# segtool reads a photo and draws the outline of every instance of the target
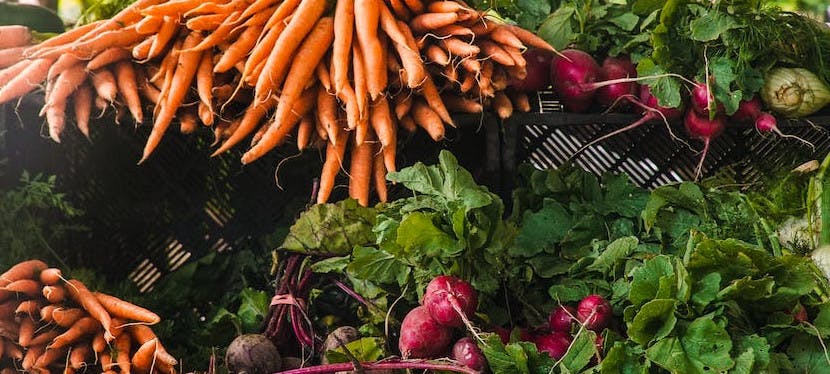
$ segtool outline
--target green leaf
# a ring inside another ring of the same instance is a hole
[[[545,278],[551,278],[558,275],[566,274],[572,265],[572,263],[558,257],[547,255],[532,257],[527,262],[533,269],[534,273],[540,277]]]
[[[505,346],[501,341],[498,335],[490,333],[483,334],[485,344],[479,343],[479,347],[485,356],[489,367],[493,373],[518,374],[547,374],[552,370],[554,362],[547,354],[540,354],[533,343],[522,342],[512,343]]]
[[[721,277],[719,273],[709,273],[695,283],[691,297],[691,301],[701,308],[706,306],[713,301],[717,299],[720,289]]]
[[[414,212],[405,216],[401,221],[397,231],[397,238],[396,243],[401,247],[408,257],[413,256],[439,257],[443,258],[456,256],[464,249],[457,240],[435,225],[433,221],[434,216],[419,212]]]
[[[610,271],[618,262],[631,254],[637,247],[639,243],[638,239],[635,237],[624,237],[614,241],[607,246],[587,269],[591,271],[597,271],[604,274]]]
[[[662,277],[671,277],[674,273],[674,268],[670,257],[662,255],[648,260],[639,268],[634,271],[629,295],[629,299],[633,305],[640,306],[646,302],[655,298],[659,290],[659,282]]]
[[[339,257],[333,257],[314,262],[310,268],[313,272],[320,273],[342,273],[346,268],[350,261],[350,256],[341,256]]]
[[[326,351],[325,356],[329,363],[337,363],[350,362],[351,360],[346,353],[346,350],[353,355],[354,358],[361,362],[373,362],[385,356],[383,349],[384,343],[384,339],[376,337],[365,337],[345,344],[345,348],[339,347]]]
[[[348,199],[334,204],[317,204],[301,214],[297,221],[292,225],[286,238],[280,248],[286,250],[304,253],[316,253],[341,255],[350,253],[354,246],[373,243],[375,239],[372,230],[376,217],[375,209],[360,206],[355,199]]]
[[[548,289],[548,293],[553,300],[563,303],[575,302],[583,298],[591,293],[590,287],[583,281],[575,279],[565,279],[557,284],[553,285]]]
[[[650,87],[652,95],[656,97],[660,106],[671,108],[676,108],[680,106],[682,102],[681,89],[681,84],[677,78],[668,76],[664,76],[657,78],[653,78],[643,79],[643,83]],[[637,71],[638,77],[644,78],[667,74],[665,68],[658,65],[650,58],[643,58],[637,66]]]
[[[669,335],[674,328],[677,321],[675,314],[676,305],[676,301],[671,299],[656,299],[643,304],[638,312],[630,323],[627,323],[627,332],[631,340],[646,347],[652,341],[661,339]]]
[[[658,341],[646,351],[647,358],[673,373],[703,373],[720,372],[728,370],[734,365],[734,361],[729,357],[732,346],[732,341],[725,329],[714,322],[711,318],[701,317],[689,324],[682,336],[666,338]]]
[[[618,341],[609,349],[601,363],[600,370],[600,374],[644,374],[648,373],[647,367],[643,362],[641,348],[629,346],[622,342]]]
[[[257,330],[268,312],[270,304],[270,298],[268,294],[263,291],[256,290],[251,288],[245,288],[240,293],[241,304],[237,312],[244,331],[252,332]]]
[[[629,32],[633,30],[639,22],[639,17],[632,13],[624,13],[616,17],[610,18],[609,17],[608,21],[622,29]]]
[[[693,20],[690,25],[691,31],[691,38],[696,41],[705,42],[716,40],[722,33],[739,26],[733,17],[724,12],[717,10],[712,10]]]
[[[538,35],[546,41],[552,46],[558,50],[565,49],[572,41],[576,35],[571,24],[572,18],[576,12],[576,8],[570,5],[563,5],[546,19],[542,23],[537,31]]]
[[[771,277],[767,276],[760,279],[753,279],[748,276],[743,278],[736,280],[720,291],[718,297],[721,299],[735,299],[745,301],[756,301],[771,296],[775,285],[775,280]]]
[[[632,7],[632,11],[636,14],[641,16],[650,14],[662,8],[666,0],[634,0]]]
[[[770,362],[770,345],[765,338],[756,334],[743,336],[736,340],[735,352],[742,352],[736,361],[736,365],[734,372],[754,373],[767,368]],[[744,357],[748,354],[749,357]]]
[[[792,338],[786,352],[788,356],[792,359],[792,363],[796,370],[801,373],[826,373],[830,372],[830,360],[827,353],[819,342],[819,338],[804,334],[797,334]]]
[[[549,2],[537,0],[516,0],[516,6],[522,10],[517,20],[520,26],[528,30],[535,30],[539,24],[547,15],[551,13],[551,6]]]
[[[565,356],[561,360],[560,365],[565,369],[571,372],[581,372],[590,362],[593,357],[597,354],[596,339],[596,333],[587,329],[583,329],[573,340]]]
[[[369,247],[356,247],[354,251],[352,260],[348,265],[347,269],[350,274],[359,279],[370,280],[379,283],[402,283],[400,279],[406,279],[411,269],[404,263],[398,260],[391,254],[382,250]]]
[[[712,93],[716,101],[723,104],[725,113],[729,115],[733,114],[737,109],[744,96],[740,89],[733,91],[731,86],[737,77],[733,70],[734,61],[729,58],[721,56],[712,59],[709,64],[710,72],[714,82],[711,85]]]
[[[19,4],[12,2],[0,2],[0,25],[24,25],[35,31],[42,33],[54,33],[58,34],[64,32],[63,20],[53,11],[43,6],[28,4]]]
[[[513,256],[532,257],[542,252],[553,253],[556,245],[563,240],[573,224],[569,212],[560,204],[552,200],[546,200],[543,208],[537,212],[527,211],[524,215],[519,233],[516,238],[514,245],[508,252]]]

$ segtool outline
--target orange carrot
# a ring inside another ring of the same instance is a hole
[[[377,32],[380,20],[380,6],[383,0],[355,0],[354,10],[355,18],[354,28],[362,54],[364,66],[364,73],[366,78],[367,90],[372,100],[377,99],[386,88],[387,80],[386,70],[384,67],[386,62],[382,56],[384,48],[380,42]]]
[[[338,96],[339,99],[345,103],[345,107],[347,128],[351,130],[356,127],[360,117],[360,105],[358,102],[357,96],[354,90],[348,83],[343,89]]]
[[[531,31],[527,30],[515,25],[506,25],[502,27],[504,27],[513,33],[520,41],[524,45],[532,47],[546,50],[556,52],[556,50],[548,43],[543,39]]]
[[[247,83],[255,87],[260,78],[261,72],[264,68],[277,41],[287,27],[287,23],[283,22],[277,22],[274,27],[270,28],[266,27],[265,35],[256,43],[247,59],[245,61],[245,67],[240,81]]]
[[[214,157],[228,150],[237,144],[254,130],[266,113],[275,107],[277,103],[277,99],[271,98],[263,104],[251,103],[250,105],[245,111],[239,126],[231,135],[211,156]]]
[[[311,141],[312,133],[314,129],[314,124],[315,120],[313,115],[305,114],[300,120],[297,131],[297,145],[298,149],[302,151],[307,148],[311,145]]]
[[[70,299],[80,304],[89,315],[100,323],[104,330],[107,341],[111,341],[113,337],[111,331],[111,318],[109,314],[106,310],[90,291],[86,287],[82,282],[73,279],[66,282],[68,283],[67,289],[69,292]]]
[[[337,134],[338,130],[337,117],[337,104],[336,97],[323,90],[318,90],[316,105],[316,112],[317,118],[327,133],[329,141],[336,145],[337,145]]]
[[[138,33],[134,26],[108,31],[98,34],[93,38],[83,42],[73,43],[68,52],[85,59],[89,59],[108,48],[115,47],[132,47],[136,44],[144,39],[145,35]],[[54,56],[63,52],[55,51]]]
[[[56,329],[53,329],[34,335],[29,343],[30,346],[39,345],[45,345],[52,341],[56,336],[60,335],[60,331]]]
[[[149,372],[154,362],[154,354],[156,350],[157,340],[153,339],[146,342],[140,345],[133,355],[131,361],[132,366],[140,372]]]
[[[325,90],[323,91],[332,92],[331,76],[325,63],[326,62],[322,62],[317,65],[315,71],[316,75],[321,84]]]
[[[177,110],[182,103],[190,87],[200,62],[201,52],[197,51],[194,52],[183,52],[179,53],[177,66],[173,75],[169,82],[169,91],[165,100],[159,107],[159,112],[155,119],[151,133],[145,145],[142,157],[139,163],[145,161],[160,142]],[[185,40],[182,46],[182,50],[187,50],[198,44],[202,37],[198,32],[191,32]],[[162,90],[163,95],[166,90]]]
[[[60,269],[56,268],[46,268],[39,272],[38,278],[44,285],[48,285],[53,286],[59,284],[63,279],[62,273]]]
[[[427,74],[422,60],[417,50],[410,47],[408,40],[411,35],[408,30],[406,31],[401,30],[391,13],[385,5],[381,4],[380,10],[381,14],[381,27],[394,43],[397,52],[400,57],[406,73],[407,87],[414,88],[419,87]]]
[[[24,358],[24,354],[20,347],[12,342],[11,340],[7,340],[4,349],[4,355],[15,360],[20,360]]]
[[[203,54],[196,73],[196,78],[197,90],[200,101],[206,107],[209,114],[208,120],[212,125],[213,119],[213,107],[212,88],[214,84],[213,67],[213,54],[211,50],[207,50]],[[207,121],[203,121],[208,125]]]
[[[281,144],[298,123],[301,118],[313,108],[315,102],[317,87],[315,86],[305,90],[300,98],[294,102],[293,106],[287,110],[288,115],[282,123],[277,124],[276,119],[276,113],[271,123],[267,125],[267,129],[247,153],[243,155],[242,160],[243,164],[251,162],[263,154],[257,154],[260,152],[265,152]],[[280,106],[284,105],[284,102],[277,106],[277,111],[279,111]],[[263,148],[256,149],[258,146]]]
[[[47,348],[44,353],[39,356],[35,361],[33,367],[36,368],[42,368],[44,369],[59,359],[65,356],[67,352],[67,347],[55,349],[53,348]]]
[[[375,155],[373,158],[373,166],[372,175],[374,183],[375,190],[379,200],[382,202],[387,202],[386,170],[384,164],[384,160],[382,156]]]
[[[490,58],[494,61],[502,65],[509,66],[513,66],[515,63],[513,59],[510,54],[506,52],[503,48],[497,44],[491,41],[487,40],[483,40],[478,42],[482,52],[485,56],[485,58]]]
[[[453,121],[443,102],[435,85],[430,76],[427,76],[421,88],[420,92],[432,110],[446,123],[454,126]]]
[[[160,4],[147,7],[140,12],[146,16],[162,16],[172,14],[181,15],[202,3],[200,0],[172,0]]]
[[[27,46],[32,42],[32,35],[28,27],[20,25],[6,25],[4,26],[0,26],[0,49]]]
[[[409,24],[413,31],[418,34],[424,34],[436,29],[453,24],[458,21],[458,14],[454,13],[423,13],[413,18]]]
[[[396,172],[396,144],[392,143],[389,147],[382,148],[384,166],[387,172]]]
[[[136,31],[140,33],[145,35],[154,34],[160,29],[163,22],[163,16],[147,16],[142,19],[136,23]]]
[[[522,42],[511,30],[510,28],[499,25],[492,30],[489,34],[490,39],[498,43],[515,48],[521,50],[525,50],[526,46]]]
[[[504,120],[512,116],[513,110],[512,104],[510,100],[503,91],[496,91],[493,100],[492,105],[496,112],[499,117]]]
[[[336,126],[337,130],[334,138],[329,137],[329,141],[326,147],[326,160],[323,164],[323,168],[320,172],[320,187],[317,191],[317,203],[322,204],[328,201],[331,192],[334,188],[334,183],[337,178],[337,174],[343,166],[343,158],[346,153],[346,147],[349,137],[348,133]],[[333,143],[333,139],[337,144]]]
[[[66,100],[55,102],[44,107],[50,138],[54,141],[58,143],[60,142],[60,137],[65,127],[66,117]]]
[[[413,13],[418,14],[423,13],[425,9],[425,8],[421,0],[404,0],[406,5]]]
[[[76,308],[58,308],[52,311],[52,318],[55,323],[59,326],[66,328],[68,328],[74,324],[80,319],[87,316],[86,312],[80,309]]]
[[[27,66],[17,75],[8,81],[0,90],[0,104],[5,103],[13,99],[24,95],[34,90],[46,77],[50,66],[53,60],[45,58],[41,58],[27,63]]]
[[[113,296],[97,292],[93,292],[92,294],[110,315],[117,317],[124,318],[129,320],[143,322],[149,324],[155,324],[161,321],[159,316],[151,311]]]
[[[42,271],[48,268],[48,265],[42,261],[34,259],[35,260],[28,260],[20,262],[14,265],[5,272],[0,275],[0,287],[5,286],[17,280],[30,279],[37,279]]]
[[[91,81],[98,96],[104,99],[110,103],[114,102],[118,91],[114,75],[108,69],[105,69],[91,73]]]
[[[56,304],[48,304],[39,309],[40,320],[47,323],[52,323],[54,320],[52,315],[53,311],[59,308],[60,306]]]
[[[320,24],[319,20],[325,10],[326,0],[302,0],[295,10],[290,21],[275,43],[280,48],[273,48],[263,68],[262,75],[257,81],[255,88],[255,97],[257,102],[264,102],[267,96],[281,86],[286,77],[286,71],[296,65],[292,61],[300,61],[302,65],[311,64],[312,70],[322,57],[312,60],[301,60],[299,52],[292,60],[291,56],[299,49],[302,50],[307,41],[312,39],[314,32]],[[328,40],[324,49],[319,49],[324,53],[332,42]],[[331,18],[325,18],[329,20],[322,23],[330,26],[332,22]],[[327,34],[333,34],[333,30],[328,30]],[[289,86],[286,82],[285,87]],[[320,48],[312,48],[316,50]]]
[[[465,97],[457,95],[453,93],[449,93],[441,96],[443,101],[448,109],[450,111],[462,113],[481,113],[483,110],[483,106],[481,102]]]
[[[98,20],[66,31],[35,45],[30,47],[24,52],[24,56],[31,58],[35,58],[44,53],[50,51],[54,48],[58,48],[70,43],[75,42],[80,37],[86,35],[98,27],[106,23],[107,20]]]
[[[411,17],[411,12],[404,3],[403,0],[389,0],[389,5],[394,13],[396,18],[404,21],[408,21]]]
[[[188,108],[182,108],[183,110],[178,111],[178,117],[180,126],[179,131],[183,134],[191,134],[195,132],[199,127],[199,120],[198,115]]]
[[[512,102],[513,107],[517,110],[521,112],[531,112],[531,107],[528,95],[524,93],[520,92],[510,92],[509,96]]]
[[[385,97],[381,97],[373,104],[370,112],[371,114],[369,121],[379,141],[384,148],[394,143],[396,138],[395,129],[395,125],[392,119],[391,113],[388,102]]]
[[[93,95],[91,87],[85,84],[77,89],[73,97],[74,113],[75,115],[76,125],[81,133],[88,139],[90,138],[89,131],[89,123],[93,101]],[[41,275],[41,279],[43,279],[43,275]]]
[[[508,45],[502,45],[502,49],[506,51],[512,57],[514,61],[514,65],[517,67],[526,67],[526,60],[519,49]]]
[[[221,15],[223,18],[220,24],[206,37],[197,45],[192,48],[192,50],[206,50],[215,46],[225,40],[229,40],[234,38],[238,35],[233,30],[240,20],[241,11],[236,11],[228,15]]]
[[[86,366],[86,359],[90,356],[91,352],[91,347],[89,343],[80,343],[73,345],[71,351],[69,355],[69,365],[74,369],[78,370],[85,366]]]
[[[105,351],[99,353],[98,358],[101,368],[103,372],[102,374],[117,374],[117,371],[113,370],[116,365],[112,360],[111,351]]]
[[[502,65],[498,65],[493,67],[494,69],[491,78],[491,84],[494,90],[498,91],[507,89],[509,83],[509,79],[507,73],[505,69],[506,67]]]
[[[4,287],[3,287],[6,291],[13,292],[24,295],[28,297],[32,298],[36,297],[40,295],[40,289],[41,285],[38,281],[30,279],[22,279],[10,283]]]
[[[370,141],[365,141],[358,145],[355,142],[351,150],[351,155],[349,171],[349,197],[357,199],[359,204],[363,206],[368,206],[369,202],[370,184],[373,166],[372,161],[372,156],[374,152],[373,146]],[[372,140],[371,133],[366,140]]]
[[[263,12],[274,4],[281,2],[278,0],[257,0],[259,1],[254,1],[249,5],[245,9],[241,17],[243,19],[262,13],[271,13],[269,12]]]
[[[15,314],[24,314],[30,318],[38,314],[40,309],[42,306],[42,302],[39,300],[26,300],[21,302],[15,310]]]
[[[11,299],[0,302],[0,321],[6,320],[13,321],[14,319],[15,312],[21,301],[15,299]]]
[[[139,124],[143,122],[143,112],[139,96],[135,72],[132,63],[128,61],[120,61],[115,64],[115,70],[117,81],[118,90],[124,99],[131,114],[136,123]]]
[[[415,101],[410,112],[416,124],[426,130],[433,140],[438,141],[442,140],[444,137],[445,129],[441,119],[431,108],[422,102]]]
[[[0,50],[0,69],[8,67],[13,65],[17,63],[23,59],[23,53],[26,47],[14,47]]]
[[[178,17],[165,16],[164,21],[158,32],[155,34],[155,38],[146,58],[151,59],[159,56],[164,49],[174,37],[177,33],[179,29],[179,24]]]
[[[288,20],[288,17],[295,13],[298,6],[301,2],[301,0],[283,0],[277,8],[269,18],[265,25],[265,29],[269,29],[273,27],[279,23],[283,23]]]
[[[452,37],[441,40],[442,46],[452,55],[463,57],[471,57],[476,55],[480,52],[480,48],[477,45],[468,43],[456,37]]]
[[[101,330],[102,326],[97,320],[91,317],[85,317],[78,320],[63,333],[53,339],[52,343],[50,344],[50,348],[60,348],[74,343],[84,336],[97,333]]]
[[[34,335],[36,327],[36,323],[33,318],[29,317],[24,317],[20,319],[18,334],[18,339],[17,343],[22,347],[29,347],[31,341]]]
[[[105,339],[103,333],[96,333],[93,337],[90,346],[94,352],[99,353],[99,354],[103,352],[108,348],[108,344]]]
[[[155,339],[157,342],[156,353],[156,358],[167,365],[174,366],[178,364],[177,360],[173,356],[169,354],[160,342],[154,332],[148,327],[144,325],[133,325],[129,327],[130,333],[139,345]]]
[[[21,60],[13,65],[0,70],[0,86],[8,84],[13,78],[15,78],[28,67],[32,64],[29,60]]]
[[[368,106],[368,91],[365,68],[366,67],[362,51],[356,44],[353,49],[353,69],[354,91],[356,103],[359,113],[358,119],[365,119]],[[353,128],[351,123],[349,123],[351,129]]]
[[[188,29],[192,31],[213,31],[217,29],[228,16],[225,14],[208,14],[193,17],[188,19],[185,24]]]
[[[28,348],[25,353],[21,364],[21,368],[27,371],[33,368],[36,360],[45,352],[46,348],[43,344],[38,346],[33,346]]]
[[[405,116],[409,111],[411,107],[412,99],[412,95],[406,95],[403,94],[395,96],[395,110],[396,118],[399,120]]]
[[[101,24],[91,32],[78,38],[83,41],[85,36],[94,35],[107,30],[112,30],[120,28],[125,25],[129,25],[137,22],[144,18],[143,17],[142,13],[144,9],[163,2],[166,0],[137,0]]]
[[[88,70],[96,70],[112,63],[129,59],[131,55],[131,51],[125,48],[116,47],[110,48],[100,53],[87,63],[86,68]]]
[[[333,37],[333,19],[329,17],[324,17],[319,20],[300,47],[288,74],[280,98],[280,103],[275,114],[273,124],[260,142],[243,155],[242,162],[246,164],[260,157],[275,147],[291,129],[284,123],[288,121],[295,104],[302,95],[302,89],[311,79],[315,68],[332,43]],[[313,96],[311,101],[315,101],[316,96]]]
[[[59,57],[55,61],[50,67],[47,76],[46,80],[49,81],[54,79],[61,73],[66,70],[81,62],[82,60],[76,56],[71,54],[64,54]]]
[[[78,64],[75,64],[66,69],[61,71],[57,77],[51,90],[47,90],[46,106],[57,104],[64,106],[66,101],[87,78],[87,74],[82,65]]]
[[[121,374],[129,374],[131,370],[130,354],[131,350],[131,340],[129,334],[121,334],[116,338],[115,343],[115,360]]]
[[[247,27],[232,44],[222,53],[221,57],[212,70],[217,73],[225,72],[229,70],[238,62],[243,60],[256,44],[258,38],[263,29],[261,26]]]
[[[475,37],[475,33],[468,27],[462,25],[456,24],[452,24],[434,30],[428,34],[423,37],[422,36],[422,40],[428,36],[432,36],[440,39],[451,36],[470,37]]]

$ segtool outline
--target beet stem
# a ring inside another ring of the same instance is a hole
[[[378,311],[382,311],[382,309],[372,302],[364,298],[349,287],[340,280],[335,279],[334,281],[335,285],[348,295],[367,307],[372,308]]]
[[[358,365],[365,370],[423,370],[446,371],[470,374],[479,374],[480,372],[465,366],[449,363],[444,364],[426,360],[420,360],[405,359],[401,360],[393,360],[382,362],[363,362]],[[356,365],[351,362],[322,365],[301,368],[280,372],[282,374],[320,374],[333,373],[347,371],[352,371],[356,369]]]

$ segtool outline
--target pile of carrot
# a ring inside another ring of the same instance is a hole
[[[176,373],[177,360],[167,352],[149,325],[160,322],[159,316],[148,310],[105,293],[90,291],[82,282],[72,279],[65,279],[59,269],[49,267],[41,260],[28,260],[15,265],[0,276],[0,369],[3,374],[21,371],[44,373],[56,372],[71,373],[94,369],[107,374],[122,373]]]
[[[241,158],[244,164],[255,161],[293,136],[299,149],[325,149],[325,162],[321,172],[317,202],[327,202],[341,169],[349,176],[349,195],[367,206],[372,189],[382,202],[386,199],[385,173],[396,170],[396,149],[399,129],[410,132],[423,128],[435,141],[443,139],[446,125],[454,126],[450,112],[479,113],[492,107],[501,118],[508,118],[514,110],[530,110],[528,96],[507,91],[510,79],[522,79],[526,74],[523,52],[529,47],[554,49],[531,32],[493,20],[459,0],[337,0],[332,8],[327,0],[138,0],[112,18],[84,25],[24,50],[24,60],[0,71],[0,104],[45,84],[46,100],[43,110],[51,137],[58,142],[65,125],[67,108],[71,102],[78,128],[87,135],[90,112],[115,108],[117,119],[129,114],[137,124],[145,120],[143,104],[152,104],[152,128],[140,161],[149,157],[176,118],[182,132],[191,133],[201,125],[213,127],[217,156],[251,137],[250,147]],[[5,78],[5,72],[19,71],[15,77]]]

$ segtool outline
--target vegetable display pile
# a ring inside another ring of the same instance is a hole
[[[22,371],[44,373],[55,372],[72,373],[93,368],[105,373],[176,373],[177,360],[167,352],[149,325],[160,322],[160,317],[151,311],[104,293],[90,291],[82,282],[74,279],[65,279],[59,269],[49,267],[41,260],[28,260],[15,265],[0,276],[0,368],[3,373]]]
[[[624,175],[597,176],[572,167],[544,171],[522,167],[509,219],[504,219],[502,201],[477,184],[449,153],[444,152],[438,165],[417,164],[388,176],[413,192],[413,196],[364,208],[352,200],[313,206],[292,227],[277,257],[278,276],[277,291],[265,331],[281,352],[293,355],[302,344],[306,368],[290,369],[289,373],[324,373],[355,369],[421,369],[441,363],[459,365],[442,368],[447,371],[509,373],[596,372],[822,372],[830,363],[825,345],[830,336],[830,284],[822,272],[827,262],[818,255],[828,228],[815,214],[826,210],[829,202],[815,198],[823,195],[829,161],[796,171],[770,175],[766,183],[742,191],[725,178],[670,184],[648,191],[632,185]],[[333,293],[352,297],[338,316],[315,316],[316,306]],[[340,331],[345,323],[356,325],[349,339],[322,338],[321,331]]]
[[[136,124],[145,123],[144,104],[152,104],[152,129],[140,160],[148,159],[176,117],[183,132],[192,132],[201,125],[213,127],[219,155],[253,135],[250,149],[241,157],[244,164],[255,161],[296,134],[297,148],[325,147],[325,158],[317,201],[326,202],[334,185],[334,179],[348,158],[349,196],[367,205],[372,187],[382,201],[386,197],[385,172],[396,170],[395,158],[398,126],[411,133],[421,127],[435,140],[443,139],[446,125],[454,125],[449,111],[480,112],[491,105],[503,119],[516,110],[530,110],[527,94],[504,92],[510,80],[526,77],[526,62],[522,53],[530,46],[552,51],[549,45],[530,31],[488,19],[484,14],[456,1],[380,0],[340,1],[330,10],[325,0],[247,1],[138,0],[109,19],[92,22],[25,49],[23,57],[0,73],[0,104],[21,96],[45,83],[46,101],[43,110],[51,137],[58,142],[66,123],[66,113],[71,108],[81,133],[88,134],[89,113],[114,107],[122,114],[129,112]]]

